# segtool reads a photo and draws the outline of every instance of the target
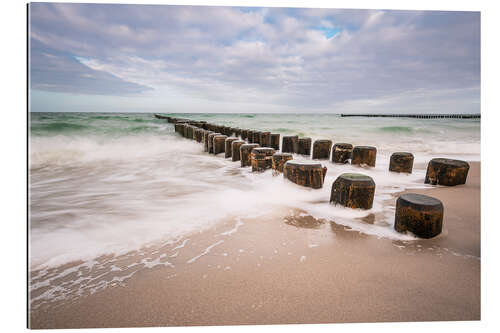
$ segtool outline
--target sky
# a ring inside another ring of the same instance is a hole
[[[298,8],[265,8],[148,5],[30,3],[30,46],[30,110],[37,112],[204,112],[285,113],[480,113],[480,12],[363,10]]]

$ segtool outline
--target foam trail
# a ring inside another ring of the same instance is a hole
[[[187,261],[188,264],[190,264],[194,262],[201,257],[209,253],[212,248],[224,242],[223,240],[219,240],[219,241],[213,244],[208,247],[200,254],[194,257]]]
[[[238,231],[239,227],[244,224],[239,217],[238,219],[237,217],[236,222],[236,223],[233,229],[227,231],[219,234],[219,236],[227,236],[232,234]]]

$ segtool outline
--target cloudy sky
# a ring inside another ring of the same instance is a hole
[[[30,94],[32,111],[215,112],[321,112],[476,113],[480,112],[480,14],[476,12],[401,11],[224,7],[150,5],[59,4],[33,3],[30,7]]]

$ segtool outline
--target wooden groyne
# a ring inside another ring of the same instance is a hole
[[[214,154],[224,153],[225,158],[230,158],[234,162],[240,161],[241,167],[252,167],[252,171],[263,172],[272,168],[273,175],[283,172],[284,178],[302,186],[318,189],[323,186],[327,169],[318,161],[322,159],[330,160],[330,163],[358,165],[364,167],[375,167],[377,148],[369,146],[354,146],[348,143],[337,143],[332,147],[332,140],[316,140],[313,144],[312,161],[293,160],[293,154],[299,154],[311,158],[311,139],[294,136],[283,136],[280,151],[279,142],[280,134],[232,127],[188,119],[166,116],[155,114],[156,119],[164,119],[174,124],[175,132],[186,138],[202,143],[206,152]],[[399,197],[397,201],[395,230],[399,232],[409,231],[421,238],[430,238],[438,235],[441,231],[443,208],[439,200],[429,197],[408,193]],[[371,209],[375,192],[375,183],[369,176],[355,173],[344,173],[333,182],[330,200],[331,204],[358,209]],[[432,159],[428,165],[425,183],[453,186],[465,184],[469,166],[467,162],[447,159]],[[394,152],[392,156],[388,171],[412,173],[413,154],[406,152]],[[349,114],[341,117],[404,117],[430,119],[435,118],[460,118],[465,119],[480,118],[480,115],[450,115],[388,115]],[[298,149],[302,140],[302,150]]]
[[[431,119],[447,118],[460,119],[479,119],[481,118],[480,114],[341,114],[341,117],[388,117],[392,118],[396,117],[405,118]]]

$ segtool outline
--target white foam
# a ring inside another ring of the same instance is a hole
[[[416,162],[427,162],[438,151],[460,152],[459,147],[448,141],[440,145],[424,140],[388,141],[378,150],[376,168],[362,168],[357,166],[334,164],[328,161],[318,161],[328,167],[324,188],[317,190],[303,188],[284,179],[280,176],[273,177],[270,171],[253,174],[249,168],[240,168],[240,163],[204,153],[201,144],[173,135],[142,135],[112,138],[92,137],[31,137],[30,216],[30,267],[34,269],[53,267],[77,260],[90,261],[103,254],[121,255],[151,243],[181,240],[191,233],[205,230],[224,219],[234,219],[236,223],[233,228],[218,235],[230,236],[237,232],[244,219],[267,216],[278,211],[300,209],[316,218],[339,223],[368,234],[396,239],[413,239],[392,230],[395,199],[391,194],[410,188],[427,188],[424,183],[425,170],[416,166],[412,175],[388,172],[390,151],[410,150],[414,152]],[[369,175],[376,182],[376,193],[373,208],[367,211],[347,209],[329,204],[331,185],[337,176],[345,172],[357,172]],[[469,142],[463,152],[478,157],[478,144]],[[370,225],[357,220],[371,214],[377,214],[377,224]],[[334,141],[350,141],[340,135],[333,137]],[[181,249],[189,240],[185,240],[172,250]],[[317,132],[312,138],[325,138],[324,134]],[[367,144],[356,137],[356,144]],[[422,148],[416,152],[410,149],[417,146]],[[295,155],[296,160],[307,160],[303,157]]]
[[[219,234],[221,236],[228,236],[233,234],[238,231],[239,227],[243,225],[244,224],[241,220],[240,218],[236,218],[236,222],[234,227],[233,228],[233,229],[227,231]]]
[[[209,253],[212,248],[224,242],[224,240],[219,240],[219,241],[213,244],[206,248],[203,252],[187,261],[188,265],[189,264],[193,263],[201,257]]]

